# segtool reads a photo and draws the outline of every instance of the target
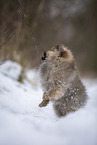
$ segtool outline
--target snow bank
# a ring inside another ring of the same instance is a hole
[[[65,117],[61,118],[57,118],[55,114],[51,102],[47,107],[43,108],[39,108],[38,105],[41,102],[42,98],[42,89],[38,86],[39,87],[34,87],[28,83],[22,84],[11,78],[9,74],[11,72],[6,70],[10,64],[14,67],[15,63],[11,62],[10,63],[6,63],[9,64],[1,67],[3,67],[2,72],[0,67],[0,145],[97,145],[97,80],[90,80],[84,79],[84,83],[86,84],[87,88],[87,92],[89,96],[89,99],[87,105],[83,108],[76,112],[70,114]],[[18,76],[18,75],[17,71],[12,71],[11,76]],[[20,69],[20,65],[19,67],[17,63],[17,68]],[[30,73],[30,78],[31,76],[31,71]],[[34,76],[34,78],[37,77],[38,76]],[[32,76],[33,78],[33,74],[32,72]]]
[[[13,62],[9,60],[5,61],[1,66],[0,64],[0,73],[2,73],[7,76],[17,80],[22,70],[22,69],[21,65],[20,65],[15,62]]]

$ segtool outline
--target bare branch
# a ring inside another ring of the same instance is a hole
[[[15,15],[14,15],[9,23],[6,28],[5,28],[3,32],[6,33],[10,27],[17,14],[16,12]]]
[[[25,21],[26,27],[28,31],[31,36],[31,38],[33,38],[31,29],[30,28],[28,22],[28,17],[27,19],[26,14],[24,10],[22,1],[20,0],[18,0],[18,1],[20,5],[21,11],[23,15]]]
[[[21,10],[25,21],[26,27],[30,35],[32,40],[33,40],[37,53],[39,57],[39,64],[40,62],[40,56],[39,49],[35,41],[35,39],[32,34],[32,32],[30,28],[28,23],[28,19],[26,14],[24,10],[23,4],[21,0],[18,0],[18,1],[20,5]]]
[[[38,7],[36,12],[36,16],[34,18],[32,28],[34,31],[37,25],[37,22],[41,12],[42,12],[44,6],[45,0],[41,0]]]
[[[3,42],[0,46],[0,50],[2,47],[3,46],[13,37],[14,33],[8,37],[5,41],[6,42]]]
[[[17,11],[12,18],[7,26],[3,31],[3,33],[6,33],[10,28],[13,21],[17,15]],[[6,42],[3,42],[0,46],[0,50],[1,48],[2,47],[13,37],[14,33],[8,37],[5,41]]]

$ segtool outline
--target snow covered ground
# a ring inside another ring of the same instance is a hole
[[[28,82],[24,80],[24,84],[18,82],[17,79],[21,71],[21,66],[13,62],[9,61],[8,61],[1,65],[0,66],[0,145],[97,145],[97,79],[93,80],[83,79],[84,84],[86,85],[87,91],[89,98],[87,105],[83,108],[74,113],[72,113],[62,118],[57,118],[55,114],[51,102],[47,107],[41,108],[39,108],[38,105],[41,102],[42,98],[42,90],[39,85],[32,85]],[[33,71],[29,71],[31,72],[27,73],[31,80],[31,75],[32,73],[32,77],[36,83],[34,84],[38,84],[38,77],[37,72]]]

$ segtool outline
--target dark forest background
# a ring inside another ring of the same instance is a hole
[[[0,0],[0,60],[3,61],[9,59],[13,60],[21,64],[26,68],[37,68],[40,64],[40,59],[44,51],[55,45],[59,44],[63,44],[72,50],[77,61],[81,74],[88,76],[89,75],[95,76],[97,73],[97,0],[40,0],[7,0],[9,1]]]

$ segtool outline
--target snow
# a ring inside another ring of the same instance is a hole
[[[22,70],[22,67],[18,64],[15,62],[13,62],[9,60],[5,61],[2,66],[1,64],[0,66],[0,73],[4,73],[3,74],[8,76],[14,79],[17,79],[19,76]]]
[[[43,93],[41,88],[39,84],[34,86],[25,80],[24,83],[18,83],[17,79],[19,75],[21,66],[17,64],[14,62],[9,61],[4,64],[0,66],[0,145],[97,145],[97,79],[93,80],[87,79],[83,79],[84,84],[86,85],[87,91],[89,98],[87,104],[84,108],[80,109],[76,112],[68,115],[66,117],[60,118],[57,117],[53,109],[52,103],[49,103],[48,106],[47,106],[43,108],[39,108],[38,106],[42,99],[42,95]],[[31,71],[31,70],[26,74],[28,74],[28,78],[31,79],[31,75],[32,73],[32,78],[34,82],[38,80],[38,75],[36,71]],[[9,72],[7,68],[9,68]]]

